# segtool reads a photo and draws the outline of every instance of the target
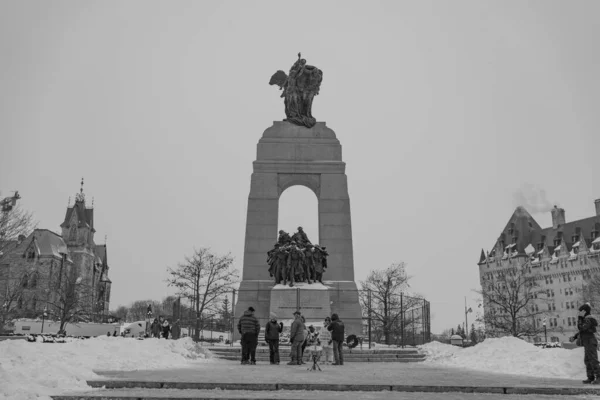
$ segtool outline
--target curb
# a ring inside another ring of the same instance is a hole
[[[376,391],[411,392],[427,392],[444,393],[451,392],[474,393],[503,394],[575,395],[591,394],[600,396],[600,387],[543,387],[509,386],[490,387],[486,386],[448,386],[444,385],[434,386],[410,385],[367,385],[323,384],[266,383],[222,383],[200,382],[163,382],[141,381],[97,380],[89,380],[88,385],[94,388],[117,389],[130,389],[134,388],[155,389],[197,389],[212,390],[216,389],[227,390],[272,391],[282,390],[295,391]],[[67,396],[53,396],[54,400],[73,399],[84,399],[85,397]],[[85,398],[94,399],[102,398],[113,399],[105,394],[101,396],[89,396]]]

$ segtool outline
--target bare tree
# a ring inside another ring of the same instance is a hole
[[[206,247],[195,251],[191,257],[186,257],[185,262],[181,263],[174,269],[168,268],[170,276],[167,282],[169,286],[177,287],[178,295],[189,298],[192,302],[196,319],[195,326],[194,339],[198,342],[201,325],[201,320],[204,313],[218,313],[218,306],[222,297],[232,289],[237,280],[237,272],[232,267],[233,259],[230,254],[219,256],[214,254]]]
[[[582,303],[589,302],[592,308],[596,310],[600,308],[600,274],[593,274],[588,276],[588,278],[582,286],[581,297]]]
[[[70,323],[81,322],[87,322],[92,318],[93,302],[93,288],[84,282],[83,278],[76,273],[76,271],[70,268],[65,268],[60,270],[53,279],[52,285],[53,289],[47,299],[47,305],[50,306],[50,311],[60,323],[59,332],[64,333],[66,325]]]
[[[2,331],[6,321],[14,317],[15,307],[19,302],[22,297],[25,290],[23,279],[26,279],[25,275],[22,271],[18,271],[16,277],[11,277],[10,275],[8,266],[4,267],[0,264],[0,281],[2,284],[0,287],[0,331]]]
[[[2,264],[4,259],[5,259],[12,248],[14,247],[19,236],[27,236],[36,228],[37,224],[33,217],[32,213],[23,209],[19,204],[4,211],[0,210],[0,264]]]
[[[548,291],[541,288],[538,282],[541,278],[539,274],[531,271],[530,263],[526,263],[498,271],[490,275],[490,279],[484,282],[485,288],[476,292],[482,296],[485,312],[479,322],[485,323],[486,335],[502,336],[509,335],[516,337],[534,336],[544,332],[542,324],[536,322],[538,318],[548,315],[548,309],[542,305],[547,305],[549,301]]]
[[[359,298],[362,308],[371,319],[377,321],[380,325],[383,336],[386,344],[391,344],[391,340],[393,333],[403,335],[402,328],[399,324],[402,316],[406,311],[416,306],[421,299],[417,296],[402,296],[409,286],[408,282],[410,278],[406,273],[406,266],[404,262],[391,264],[386,270],[374,270],[370,272],[366,280],[360,282],[362,290],[359,293]],[[403,327],[405,331],[413,321],[409,315]]]
[[[119,306],[116,310],[112,311],[111,310],[111,314],[115,316],[121,320],[121,322],[125,322],[127,321],[128,309],[126,306]]]

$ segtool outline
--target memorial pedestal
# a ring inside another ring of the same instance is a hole
[[[331,315],[330,301],[328,288],[320,283],[310,284],[299,282],[292,287],[281,285],[276,285],[271,289],[270,306],[270,312],[276,313],[279,319],[288,319],[293,318],[293,313],[298,309],[302,314],[308,323],[321,323],[326,317]]]
[[[319,122],[311,129],[282,121],[277,121],[265,131],[257,146],[257,156],[254,162],[248,199],[242,279],[235,305],[234,324],[238,321],[248,307],[252,306],[263,328],[269,319],[269,312],[275,312],[280,320],[292,319],[294,310],[299,309],[309,323],[322,323],[325,317],[337,313],[345,325],[346,334],[362,335],[362,316],[354,274],[353,251],[350,202],[341,145],[334,132],[323,122]],[[266,258],[278,236],[278,209],[280,196],[288,188],[295,185],[302,185],[312,190],[318,198],[319,244],[327,249],[329,256],[327,260],[328,267],[324,275],[326,285],[297,283],[294,288],[274,286],[273,279],[269,277]],[[239,337],[236,326],[233,337]]]

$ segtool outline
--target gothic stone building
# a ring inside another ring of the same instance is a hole
[[[508,269],[520,265],[527,265],[532,274],[536,274],[539,288],[547,294],[544,299],[535,300],[530,306],[536,311],[544,311],[544,315],[537,315],[532,322],[537,328],[542,326],[545,316],[548,341],[565,342],[576,330],[577,309],[582,303],[582,289],[587,279],[600,272],[600,198],[595,203],[595,216],[567,223],[564,209],[555,206],[551,211],[552,217],[552,226],[543,229],[523,207],[517,208],[502,231],[492,250],[487,253],[482,249],[478,265],[482,290],[489,293],[490,285],[494,284],[494,279],[503,274]],[[484,313],[498,312],[484,301]],[[527,339],[536,342],[545,340],[543,334]]]
[[[86,296],[88,304],[86,308],[92,312],[91,320],[101,321],[108,315],[110,299],[111,281],[108,276],[108,268],[106,244],[98,245],[94,243],[94,209],[86,207],[85,198],[82,192],[77,195],[75,204],[67,209],[64,220],[61,225],[62,236],[47,229],[36,229],[27,237],[23,236],[6,247],[0,263],[0,302],[9,309],[14,317],[26,317],[35,318],[40,317],[46,307],[52,319],[51,304],[55,302],[58,295],[56,287],[57,277],[62,276],[80,277],[79,283],[90,289],[91,295]],[[19,295],[10,297],[15,293]]]

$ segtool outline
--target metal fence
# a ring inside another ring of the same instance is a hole
[[[284,322],[284,331],[281,339],[284,344],[289,338],[289,328],[293,319],[293,312],[299,310],[308,318],[307,325],[313,325],[317,330],[322,329],[324,316],[330,316],[331,312],[336,312],[347,327],[346,332],[353,331],[361,345],[371,347],[375,344],[381,344],[402,347],[409,345],[420,345],[431,341],[430,302],[425,299],[398,293],[384,295],[366,290],[337,290],[325,291],[321,294],[306,290],[287,291],[284,305],[279,305],[278,320]],[[178,321],[182,337],[189,336],[195,338],[197,330],[199,340],[207,342],[218,342],[229,344],[238,339],[237,324],[244,310],[236,310],[235,306],[241,297],[246,299],[249,295],[261,301],[252,304],[257,311],[256,315],[262,328],[259,337],[264,336],[264,328],[269,320],[269,309],[272,288],[260,291],[242,292],[233,290],[204,312],[197,318],[193,306],[193,300],[182,298],[174,304],[171,321]],[[360,306],[360,312],[352,314],[345,314],[342,308],[336,311],[337,303],[350,299],[356,304],[357,299]],[[325,308],[317,306],[329,300],[331,306],[323,304]]]
[[[337,313],[346,326],[346,333],[352,327],[361,345],[371,348],[375,343],[401,347],[409,345],[420,345],[431,341],[430,302],[425,299],[400,293],[389,294],[386,296],[366,290],[330,290],[328,294],[332,306],[331,311]],[[317,330],[322,328],[324,314],[318,320],[308,316],[322,314],[313,306],[326,299],[319,297],[318,291],[297,290],[295,295],[291,294],[285,306],[278,309],[285,311],[283,316],[279,311],[277,319],[284,322],[284,331],[282,337],[282,343],[287,340],[287,329],[293,319],[293,312],[298,310],[308,317],[307,325],[313,324]],[[241,297],[247,297],[244,293],[234,289],[228,296],[228,304],[233,305],[229,312],[230,318],[225,321],[216,322],[207,317],[201,326],[216,326],[221,329],[229,325],[230,338],[239,339],[237,331],[237,324],[244,311],[236,310],[234,315],[235,305]],[[342,299],[358,299],[361,311],[352,315],[345,314],[343,309],[336,311],[336,303]],[[259,301],[252,306],[258,310],[256,314],[261,326],[261,337],[269,318],[268,310],[262,310]],[[253,290],[251,295],[267,304],[271,297],[271,288],[260,291]]]

